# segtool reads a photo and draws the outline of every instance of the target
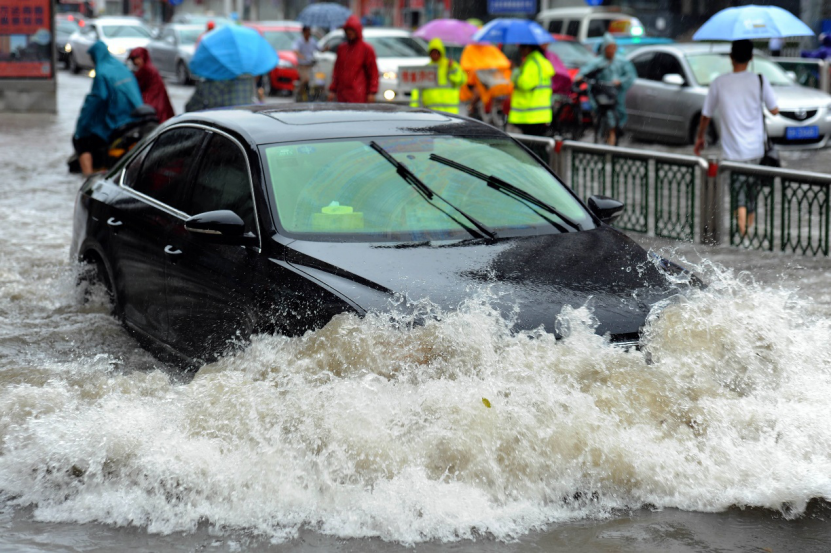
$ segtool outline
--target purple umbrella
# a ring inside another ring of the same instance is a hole
[[[414,32],[413,36],[429,40],[437,37],[447,44],[462,45],[466,45],[472,42],[471,36],[479,29],[475,25],[456,19],[435,19],[424,25]]]

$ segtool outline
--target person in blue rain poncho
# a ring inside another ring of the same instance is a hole
[[[627,118],[625,107],[626,92],[634,83],[637,77],[635,69],[632,63],[624,57],[617,55],[617,45],[612,34],[606,33],[603,38],[600,56],[580,69],[576,77],[579,80],[589,75],[601,82],[611,84],[617,88],[618,92],[616,109],[607,113],[609,120],[610,133],[608,139],[608,143],[614,145],[621,134],[621,129],[625,125]],[[593,98],[591,98],[593,106],[596,110]]]
[[[129,68],[111,55],[105,43],[98,41],[90,47],[88,52],[95,66],[95,75],[90,93],[86,97],[78,118],[73,139],[73,145],[78,156],[82,173],[86,176],[91,175],[95,168],[102,166],[106,160],[108,144],[113,131],[131,120],[131,113],[139,106],[143,104],[142,95],[135,77]]]

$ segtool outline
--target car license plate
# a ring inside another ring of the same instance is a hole
[[[819,137],[819,130],[818,126],[808,126],[804,127],[786,127],[786,139],[788,140],[811,139]]]

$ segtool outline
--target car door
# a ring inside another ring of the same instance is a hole
[[[240,338],[245,339],[253,332],[257,321],[252,274],[259,259],[259,229],[252,189],[251,177],[244,149],[237,141],[222,133],[211,131],[188,193],[185,210],[190,215],[220,210],[231,210],[242,218],[246,229],[246,244],[227,245],[206,239],[205,235],[188,232],[182,220],[176,224],[169,240],[179,254],[169,258],[167,269],[167,299],[169,328],[168,341],[176,349],[197,360],[208,360],[228,347],[231,341]]]
[[[649,79],[655,52],[646,52],[631,58],[637,74],[637,79],[626,95],[625,102],[628,118],[626,127],[630,132],[638,134],[649,134],[651,130],[651,121],[652,113],[650,103],[647,99],[652,95],[652,89]]]
[[[99,39],[99,34],[94,25],[86,25],[78,35],[73,46],[73,54],[79,66],[90,67],[94,65],[88,51],[91,46]]]
[[[685,86],[676,84],[670,84],[663,82],[664,77],[672,74],[679,75],[686,80],[685,73],[679,60],[674,54],[667,52],[656,52],[651,64],[645,90],[646,92],[645,100],[650,107],[651,116],[648,124],[656,134],[680,140],[685,140],[688,132],[688,124],[683,106],[685,97]]]
[[[157,65],[161,71],[170,74],[175,73],[175,63],[178,45],[176,34],[173,28],[168,27],[161,34],[157,42],[157,55],[159,59]],[[153,58],[155,63],[156,58]]]
[[[186,217],[180,207],[193,164],[198,154],[205,134],[202,130],[186,127],[177,127],[164,132],[150,145],[142,149],[126,168],[121,183],[124,192],[114,204],[107,224],[111,231],[113,273],[125,321],[128,325],[159,341],[166,340],[168,327],[165,292],[165,268],[168,256],[175,256],[176,252],[167,241],[170,231]]]

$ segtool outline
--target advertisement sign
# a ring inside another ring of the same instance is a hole
[[[429,88],[437,86],[437,65],[423,65],[421,66],[405,66],[399,67],[399,91],[403,92],[421,88]]]
[[[488,15],[529,14],[533,15],[537,13],[537,0],[488,0]]]
[[[48,79],[52,77],[52,10],[50,0],[0,0],[0,78],[41,78]]]

